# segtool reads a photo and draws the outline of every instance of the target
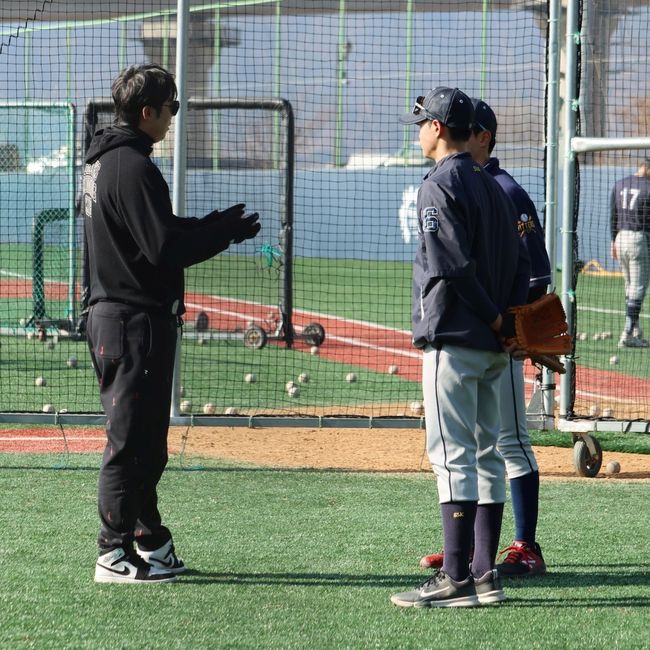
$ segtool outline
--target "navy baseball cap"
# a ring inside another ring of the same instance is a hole
[[[489,131],[495,138],[497,129],[497,121],[495,113],[487,103],[477,98],[472,98],[471,101],[474,108],[474,121],[472,127],[485,131]]]
[[[448,127],[467,129],[472,127],[474,111],[470,98],[458,88],[438,87],[429,92],[426,96],[419,96],[410,112],[402,115],[399,119],[402,124],[417,124],[427,120],[437,119]]]

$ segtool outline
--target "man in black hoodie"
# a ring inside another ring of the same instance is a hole
[[[95,582],[170,582],[186,568],[176,554],[171,533],[162,523],[157,504],[157,485],[167,462],[167,438],[177,331],[184,310],[184,268],[212,257],[234,244],[254,237],[260,230],[257,213],[245,215],[243,203],[199,219],[178,217],[173,214],[168,187],[160,171],[150,159],[153,144],[164,139],[173,116],[178,112],[177,91],[172,74],[155,64],[126,68],[111,85],[116,115],[115,125],[95,133],[86,157],[83,182],[83,209],[88,253],[89,291],[87,333],[91,357],[99,380],[101,401],[106,415],[107,443],[99,475],[98,500],[101,527],[98,539],[99,553],[95,574]]]

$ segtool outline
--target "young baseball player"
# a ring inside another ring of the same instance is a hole
[[[82,200],[89,264],[89,310],[87,318],[87,336],[91,357],[100,385],[100,397],[106,416],[107,442],[99,475],[98,504],[101,526],[98,538],[99,554],[95,571],[95,582],[160,583],[173,581],[186,567],[176,554],[170,531],[163,524],[158,507],[157,486],[167,462],[167,439],[174,361],[180,316],[184,313],[184,268],[207,259],[228,248],[231,243],[254,237],[260,229],[257,214],[245,215],[241,204],[222,212],[214,211],[202,219],[179,218],[173,214],[166,181],[150,159],[153,143],[163,140],[179,107],[173,75],[157,65],[130,66],[113,81],[112,90],[116,116],[116,125],[96,132],[85,159]]]
[[[619,262],[624,276],[626,315],[624,328],[619,341],[619,347],[648,348],[650,344],[643,336],[643,332],[638,320],[650,278],[650,158],[645,158],[636,173],[618,181],[612,189],[610,200],[611,257]]]
[[[501,553],[505,556],[497,568],[500,574],[528,576],[546,573],[546,567],[536,536],[539,494],[539,472],[527,427],[524,382],[523,361],[511,357],[500,382],[501,421],[498,448],[505,460],[510,485],[515,524],[515,540]],[[468,150],[472,156],[498,183],[515,205],[517,231],[528,252],[531,262],[531,274],[526,302],[531,302],[541,297],[546,292],[551,280],[550,263],[545,245],[544,234],[533,203],[526,191],[504,170],[500,168],[498,159],[490,156],[496,142],[497,120],[492,108],[482,100],[472,98],[475,114],[472,130],[468,143]],[[424,556],[419,563],[424,568],[443,566],[442,552]]]
[[[413,278],[413,344],[423,351],[423,386],[428,454],[437,479],[444,538],[444,565],[416,589],[391,596],[392,603],[405,607],[448,607],[471,606],[501,601],[506,597],[494,568],[505,499],[505,463],[496,448],[499,429],[499,380],[509,358],[502,345],[503,312],[510,306],[525,303],[529,277],[529,260],[514,226],[515,209],[508,197],[466,150],[475,113],[470,98],[456,88],[438,87],[416,100],[412,112],[401,117],[402,123],[419,125],[419,140],[424,155],[437,163],[424,178],[417,197],[418,241]],[[474,535],[474,551],[470,572],[469,553]]]

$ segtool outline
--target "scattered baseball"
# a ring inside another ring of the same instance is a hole
[[[196,340],[197,345],[202,346],[206,345],[206,341],[204,337],[202,336],[198,336]]]
[[[207,415],[211,415],[215,413],[216,412],[216,408],[214,404],[210,402],[207,402],[203,407],[203,413]]]
[[[607,332],[603,332],[603,338],[607,340],[614,338],[613,337],[613,333],[610,331],[605,331]]]
[[[587,333],[581,332],[583,333],[579,333],[578,338],[580,341],[584,341],[587,340],[588,336]]]
[[[47,384],[47,382],[45,378],[41,376],[40,376],[35,379],[35,385],[38,386],[46,386]]]
[[[346,375],[345,379],[348,383],[352,383],[356,382],[358,378],[357,377],[356,373],[352,372],[351,372]]]
[[[187,413],[191,412],[192,408],[192,402],[189,400],[182,400],[180,404],[180,409],[181,413]]]
[[[54,349],[56,344],[55,343],[53,340],[48,340],[46,344],[47,349],[52,350]]]
[[[184,386],[181,385],[179,389],[179,393],[180,397],[184,397],[185,395],[185,391]]]
[[[310,379],[309,374],[305,372],[302,372],[298,377],[298,381],[301,383],[308,383]]]
[[[20,327],[24,327],[25,326],[27,321],[26,320],[25,318],[21,318],[20,320],[19,318],[19,325]]]
[[[595,341],[597,341],[601,339],[601,334],[599,333],[595,333],[594,335],[593,333],[592,339]]]
[[[606,468],[605,470],[606,474],[611,475],[619,473],[621,469],[620,463],[616,460],[612,460],[607,463]]]
[[[615,365],[619,363],[619,357],[616,355],[612,355],[609,360],[610,365]]]
[[[314,345],[315,346],[311,346],[310,351],[312,355],[317,356],[319,355],[319,347]]]
[[[70,368],[75,368],[78,366],[78,362],[77,357],[73,355],[68,358],[66,365]]]
[[[289,380],[285,385],[285,389],[287,392],[289,391],[296,386],[295,382],[291,380]]]
[[[399,369],[397,365],[390,365],[388,369],[388,373],[392,375],[398,374]]]
[[[413,401],[410,405],[410,412],[416,415],[422,415],[424,411],[423,405],[422,402],[418,401]]]
[[[26,338],[29,340],[31,340],[34,338],[34,334],[32,331],[28,331],[26,334]]]
[[[238,415],[238,409],[235,407],[227,407],[225,411],[225,414],[228,415]]]
[[[590,406],[589,411],[590,416],[594,417],[599,415],[600,413],[600,406],[596,404],[594,404]]]
[[[253,373],[247,373],[244,378],[245,383],[255,383],[257,379],[256,375]]]
[[[289,396],[293,398],[298,397],[300,393],[300,389],[298,386],[294,385],[292,387],[287,390]]]
[[[610,418],[614,416],[614,412],[612,408],[606,408],[604,409],[603,410],[603,417]]]
[[[42,408],[42,412],[46,413],[50,413],[54,412],[54,408],[53,405],[49,404],[45,404]]]

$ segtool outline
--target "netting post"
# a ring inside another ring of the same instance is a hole
[[[545,242],[551,265],[551,276],[550,289],[555,289],[556,255],[556,238],[558,181],[557,177],[559,120],[560,48],[560,26],[561,4],[560,0],[550,0],[549,7],[547,54],[547,101],[545,173],[546,177],[545,196]],[[544,424],[547,416],[554,421],[555,376],[553,372],[545,367],[542,372],[542,407]]]
[[[176,117],[174,139],[173,197],[172,201],[174,214],[180,217],[185,217],[185,189],[187,154],[187,137],[186,139],[188,106],[186,74],[187,70],[187,59],[189,40],[190,6],[189,0],[178,0],[177,10],[176,69],[176,81],[180,108]],[[180,415],[180,401],[181,373],[180,369],[181,347],[181,332],[179,327],[174,367],[171,412],[172,417]]]
[[[34,324],[44,319],[46,314],[45,307],[45,286],[43,257],[44,253],[44,233],[46,224],[56,221],[64,220],[69,217],[69,212],[65,209],[50,209],[42,211],[34,216],[32,223],[32,293],[33,311],[28,323]]]
[[[576,130],[576,117],[578,109],[577,54],[579,43],[579,0],[570,0],[567,7],[566,32],[566,73],[564,143],[565,154],[563,180],[562,241],[562,283],[561,298],[566,313],[570,334],[575,331],[575,294],[573,288],[574,264],[574,239],[577,235],[574,226],[574,218],[575,198],[574,194],[575,178],[575,156],[572,146],[572,140]],[[560,377],[560,418],[565,418],[573,409],[571,394],[575,371],[574,357],[570,355],[565,358],[566,373]]]

